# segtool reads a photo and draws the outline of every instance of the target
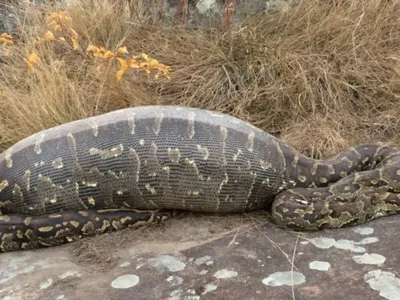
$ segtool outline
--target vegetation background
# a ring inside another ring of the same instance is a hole
[[[400,2],[384,0],[321,1],[315,0],[302,0],[281,9],[232,21],[232,3],[228,3],[225,15],[221,15],[221,25],[216,27],[187,26],[182,18],[168,25],[152,17],[139,1],[82,0],[65,8],[54,4],[14,6],[15,11],[23,11],[24,17],[13,35],[2,34],[0,42],[0,152],[35,132],[70,121],[130,106],[160,104],[183,105],[215,110],[233,115],[249,122],[281,138],[303,153],[318,158],[326,158],[353,144],[382,141],[400,145]]]

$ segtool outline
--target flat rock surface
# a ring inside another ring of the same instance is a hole
[[[281,229],[270,223],[262,213],[230,216],[189,216],[168,220],[162,224],[136,229],[128,229],[91,238],[86,238],[70,244],[44,249],[0,254],[0,297],[5,300],[20,299],[133,299],[137,300],[162,299],[305,299],[354,299],[400,299],[400,257],[398,253],[400,216],[385,217],[359,226],[335,230],[300,233]]]

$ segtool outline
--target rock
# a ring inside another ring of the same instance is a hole
[[[315,232],[304,232],[298,236],[295,232],[278,228],[267,222],[249,231],[249,227],[238,230],[230,227],[211,236],[195,235],[210,227],[212,222],[204,222],[192,217],[174,222],[165,222],[165,226],[149,229],[152,238],[146,240],[139,236],[139,231],[129,231],[86,239],[83,245],[91,245],[82,251],[90,255],[98,252],[102,258],[114,253],[118,261],[114,265],[101,268],[97,262],[81,261],[73,251],[77,247],[75,243],[40,250],[14,252],[0,254],[0,299],[116,299],[133,299],[137,300],[164,299],[292,299],[294,294],[296,299],[323,300],[350,299],[354,300],[373,299],[400,299],[400,287],[398,246],[400,215],[377,219],[361,226]],[[362,244],[364,249],[341,247],[342,243],[355,245]],[[95,246],[95,241],[107,248],[100,251]],[[225,220],[222,215],[216,223],[220,226]],[[327,248],[322,240],[332,241]],[[131,238],[130,242],[120,243],[127,238]],[[210,265],[205,261],[214,261]],[[244,225],[239,222],[236,227]]]

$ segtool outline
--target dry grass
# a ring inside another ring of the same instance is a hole
[[[400,3],[395,1],[365,0],[342,1],[340,6],[335,6],[333,1],[304,0],[286,10],[247,19],[226,30],[158,26],[152,21],[136,14],[123,13],[109,2],[84,0],[78,5],[68,9],[81,46],[77,51],[56,43],[45,43],[35,46],[40,61],[33,71],[26,69],[26,54],[32,47],[31,38],[46,31],[46,13],[54,8],[29,7],[13,49],[13,55],[0,59],[0,146],[2,150],[24,137],[42,129],[73,120],[129,106],[152,104],[177,104],[212,109],[231,114],[248,121],[274,134],[278,134],[301,151],[319,157],[326,157],[354,143],[382,140],[390,140],[400,145],[399,125],[400,67]],[[115,50],[121,46],[126,46],[132,54],[144,52],[172,68],[172,79],[148,79],[141,74],[128,73],[118,82],[113,73],[95,73],[91,56],[85,50],[89,43]]]

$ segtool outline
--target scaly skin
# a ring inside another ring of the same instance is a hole
[[[42,131],[24,139],[0,155],[0,250],[5,251],[50,246],[108,230],[116,230],[132,225],[150,222],[168,217],[171,210],[182,210],[215,213],[236,213],[272,207],[272,214],[279,225],[306,230],[313,230],[345,226],[350,223],[364,222],[385,213],[398,212],[397,191],[398,172],[396,166],[399,151],[395,148],[376,145],[360,145],[350,148],[327,160],[314,160],[303,155],[275,137],[237,118],[214,112],[186,107],[166,106],[150,106],[130,108],[72,122]],[[382,193],[384,189],[395,196]],[[369,184],[376,179],[380,184]]]

